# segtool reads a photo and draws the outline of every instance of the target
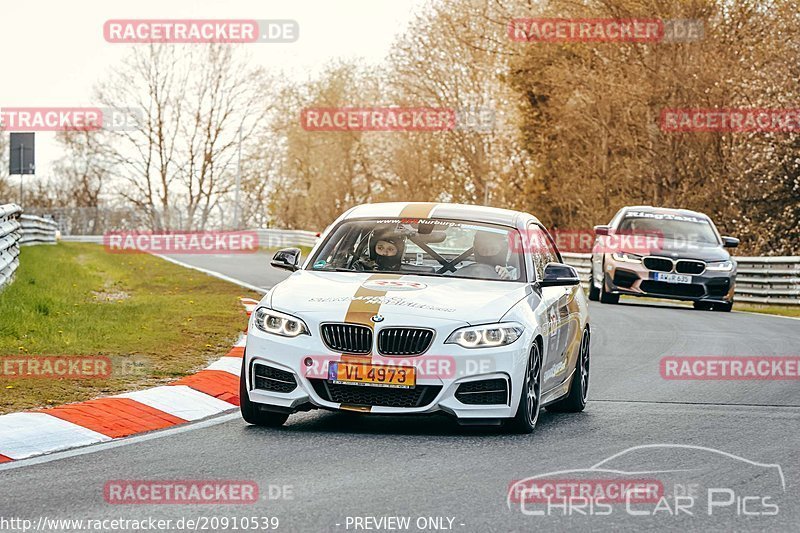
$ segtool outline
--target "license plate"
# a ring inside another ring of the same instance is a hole
[[[667,273],[655,273],[655,280],[669,283],[692,284],[692,277],[687,275]]]
[[[331,362],[329,366],[328,375],[329,381],[339,384],[388,387],[397,388],[415,388],[415,367],[407,367],[375,365],[364,363]]]

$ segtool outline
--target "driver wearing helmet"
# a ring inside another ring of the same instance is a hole
[[[501,234],[484,231],[476,231],[473,243],[473,253],[476,263],[491,266],[501,280],[517,279],[516,268],[507,265],[508,245],[506,237]]]
[[[390,231],[377,232],[372,235],[369,246],[369,258],[360,259],[353,264],[357,270],[394,271],[400,270],[405,249],[405,238],[402,236]]]

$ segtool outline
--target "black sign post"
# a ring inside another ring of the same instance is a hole
[[[29,174],[31,175],[35,174],[35,133],[10,133],[10,154],[9,175],[20,175],[20,205],[23,205],[23,175]]]

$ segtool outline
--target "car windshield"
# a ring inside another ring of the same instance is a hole
[[[710,223],[707,219],[690,216],[648,213],[631,213],[624,216],[617,229],[618,233],[655,235],[664,239],[709,244],[720,244],[715,232]]]
[[[518,237],[517,230],[501,226],[456,220],[424,219],[357,219],[343,222],[328,236],[309,264],[309,269],[318,271],[391,272],[420,275],[511,281],[519,281],[525,278],[523,255],[511,251],[510,242]]]

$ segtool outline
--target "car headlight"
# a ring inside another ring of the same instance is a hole
[[[494,324],[462,328],[455,331],[448,337],[445,343],[453,343],[465,348],[485,348],[502,346],[510,344],[516,341],[521,335],[524,329],[520,324],[510,322],[506,323]]]
[[[729,260],[725,260],[727,261],[723,261],[711,262],[707,263],[706,270],[711,271],[721,271],[725,272],[733,270],[733,262]]]
[[[642,256],[636,254],[621,252],[612,253],[612,258],[617,261],[631,263],[642,263]]]
[[[266,308],[260,307],[254,312],[254,323],[259,330],[269,333],[287,337],[296,337],[303,334],[310,335],[309,331],[305,323],[301,320],[295,317]]]

